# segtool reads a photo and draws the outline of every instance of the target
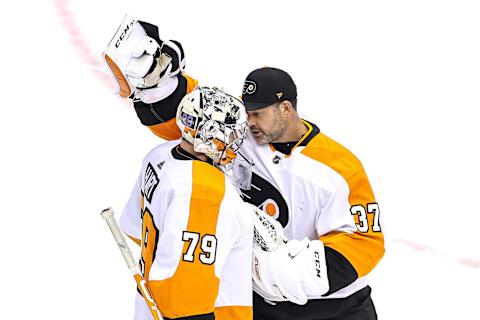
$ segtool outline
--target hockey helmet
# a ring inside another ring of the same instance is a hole
[[[177,109],[176,122],[182,133],[182,137],[193,145],[196,152],[202,153],[214,161],[213,163],[225,170],[229,170],[244,139],[247,129],[247,117],[244,105],[240,100],[224,92],[220,89],[213,87],[198,87],[183,98]]]

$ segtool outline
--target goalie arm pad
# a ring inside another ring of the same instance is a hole
[[[176,124],[176,113],[178,105],[184,96],[192,91],[197,86],[198,82],[194,79],[185,74],[181,74],[174,77],[178,80],[178,85],[172,93],[166,97],[155,102],[150,103],[146,103],[140,100],[134,102],[134,107],[137,115],[141,123],[146,126],[155,134],[161,138],[167,140],[173,140],[181,137],[180,131]]]
[[[257,288],[260,288],[260,293],[265,299],[278,300],[287,300],[300,305],[307,303],[309,297],[313,297],[322,295],[329,291],[329,285],[324,247],[322,242],[318,240],[309,241],[306,237],[302,241],[292,240],[281,246],[276,251],[270,252],[264,251],[254,246],[253,269],[253,281]]]
[[[177,107],[182,98],[196,87],[198,82],[183,73],[185,65],[185,55],[181,44],[174,40],[164,41],[160,39],[157,26],[143,21],[138,21],[127,16],[120,26],[104,52],[104,58],[118,85],[120,97],[133,99],[136,113],[142,124],[146,126],[158,136],[166,140],[178,139],[181,135],[175,120]]]

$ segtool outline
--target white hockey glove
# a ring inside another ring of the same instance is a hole
[[[304,238],[302,241],[295,240],[291,240],[280,246],[274,251],[269,252],[261,250],[258,246],[254,246],[253,255],[253,273],[254,287],[258,294],[269,300],[276,301],[283,301],[287,300],[300,305],[304,305],[308,300],[308,296],[318,296],[326,293],[329,289],[325,256],[324,247],[321,241]]]
[[[169,95],[177,88],[178,82],[176,75],[184,70],[185,63],[183,50],[179,42],[173,41],[163,41],[159,38],[157,26],[133,19],[127,16],[123,21],[104,52],[103,56],[118,85],[118,93],[121,97],[151,103],[161,100]]]

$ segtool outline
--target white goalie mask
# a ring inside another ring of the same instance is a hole
[[[182,137],[193,145],[196,152],[202,153],[213,160],[214,165],[220,167],[223,171],[227,171],[232,167],[234,160],[246,134],[247,126],[247,117],[244,105],[240,100],[228,94],[217,88],[203,87],[199,87],[184,97],[178,106],[176,118],[176,122],[182,133]]]

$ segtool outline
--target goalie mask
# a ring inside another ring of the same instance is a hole
[[[241,101],[217,88],[201,87],[195,90],[184,97],[180,103],[177,111],[176,122],[182,133],[182,137],[193,145],[196,152],[202,153],[213,160],[214,165],[218,166],[225,172],[229,170],[233,165],[234,160],[246,134],[247,126],[247,118],[245,108]]]

